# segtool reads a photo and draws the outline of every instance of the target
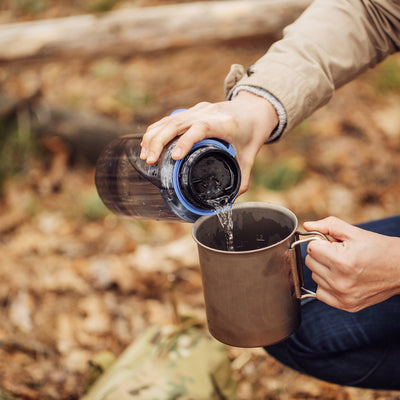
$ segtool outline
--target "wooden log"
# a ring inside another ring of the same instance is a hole
[[[310,4],[312,0],[232,0],[225,1],[195,2],[191,3],[139,8],[121,9],[102,15],[85,15],[63,18],[11,24],[0,26],[0,62],[37,58],[69,56],[78,57],[92,57],[105,55],[128,56],[198,44],[211,43],[263,35],[279,35],[283,28],[297,18],[304,9]]]
[[[125,123],[109,117],[92,112],[84,111],[73,111],[48,105],[40,99],[40,94],[35,94],[29,98],[21,99],[14,98],[0,94],[0,121],[12,121],[18,119],[18,113],[24,112],[25,117],[29,119],[29,124],[30,128],[39,138],[44,137],[58,138],[68,147],[71,154],[79,158],[83,158],[90,162],[95,162],[99,154],[108,143],[119,136],[133,133],[140,134],[144,133],[145,127],[142,125],[131,123]]]
[[[70,147],[72,154],[83,157],[90,162],[95,162],[99,154],[108,143],[119,136],[134,133],[144,133],[144,127],[133,124],[124,123],[103,115],[92,112],[72,111],[66,109],[51,107],[41,102],[39,102],[31,106],[31,111],[32,119],[31,123],[33,131],[40,136],[45,136],[58,137]]]

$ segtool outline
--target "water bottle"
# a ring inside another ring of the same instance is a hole
[[[193,222],[201,216],[213,214],[216,208],[232,203],[235,199],[238,193],[241,178],[240,171],[232,146],[223,141],[215,139],[206,139],[195,144],[186,156],[181,160],[176,161],[172,159],[171,154],[177,139],[172,140],[163,150],[157,162],[151,166],[139,158],[141,148],[140,143],[142,139],[140,135],[128,135],[112,142],[104,149],[97,162],[95,176],[95,182],[98,193],[106,207],[116,214],[136,218],[162,220],[183,220],[189,222]]]

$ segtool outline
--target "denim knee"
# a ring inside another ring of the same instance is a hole
[[[388,332],[382,321],[375,317],[376,312],[383,314],[383,310],[376,310],[372,308],[363,312],[353,314],[335,309],[315,300],[305,305],[302,311],[302,322],[298,330],[290,337],[280,343],[264,348],[269,354],[286,365],[302,373],[330,382],[343,385],[382,389],[388,386],[399,385],[396,372],[397,367],[391,366],[393,356],[392,345],[394,338],[389,336],[382,338],[382,331]],[[397,303],[398,299],[391,300]],[[386,308],[390,307],[389,303]]]

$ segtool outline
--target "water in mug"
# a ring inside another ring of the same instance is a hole
[[[225,234],[226,240],[226,251],[235,251],[233,239],[233,224],[232,205],[229,203],[224,206],[221,206],[215,209],[216,214],[218,218],[220,224]]]
[[[217,219],[214,223],[210,222],[210,228],[212,232],[217,227],[216,233],[203,237],[199,237],[200,241],[208,246],[225,251],[247,251],[259,249],[269,246],[278,242],[290,234],[291,228],[285,223],[271,218],[267,216],[260,218],[254,215],[251,210],[241,213],[239,218],[233,218],[235,211],[232,212],[232,204],[221,199],[217,200],[219,201],[214,200],[213,206]],[[210,232],[208,229],[204,231]]]
[[[266,237],[265,232],[260,232],[254,233],[251,237],[247,237],[245,242],[242,238],[235,237],[238,239],[236,245],[234,242],[234,228],[233,217],[232,204],[228,202],[228,204],[217,206],[215,210],[219,223],[223,230],[225,235],[226,245],[226,251],[242,251],[255,249],[262,248],[268,245],[268,237]]]
[[[232,204],[228,202],[228,198],[222,198],[217,200],[209,200],[209,202],[212,206],[217,216],[219,222],[224,232],[226,241],[226,251],[235,251],[233,239],[233,223]]]

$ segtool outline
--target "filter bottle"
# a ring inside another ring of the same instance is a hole
[[[136,218],[162,220],[183,220],[189,222],[193,222],[201,216],[212,214],[216,208],[233,202],[237,196],[241,180],[240,169],[236,160],[234,149],[228,143],[215,139],[206,139],[195,144],[188,154],[182,160],[176,161],[172,159],[171,154],[177,139],[172,140],[163,150],[157,162],[151,166],[139,158],[140,150],[141,135],[130,135],[118,139],[110,143],[101,154],[96,165],[95,182],[99,196],[107,207],[115,214]]]

